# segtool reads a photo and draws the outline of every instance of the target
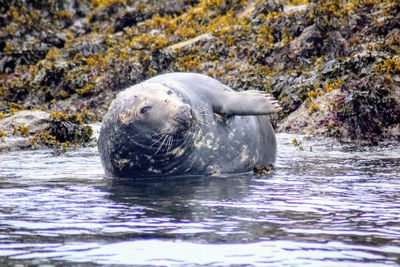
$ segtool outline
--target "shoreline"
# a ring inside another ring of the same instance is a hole
[[[400,141],[400,45],[398,23],[400,5],[394,1],[349,1],[345,6],[342,1],[331,0],[324,3],[301,1],[272,2],[250,1],[217,2],[172,0],[167,3],[148,3],[144,1],[83,1],[76,7],[68,6],[67,1],[56,8],[52,6],[53,0],[47,0],[40,6],[22,2],[22,6],[9,6],[0,20],[0,35],[4,38],[0,43],[0,144],[7,138],[35,138],[39,147],[67,148],[90,144],[92,135],[86,124],[100,121],[116,93],[127,87],[159,74],[174,71],[203,73],[219,80],[235,90],[261,90],[270,92],[283,105],[283,111],[271,119],[279,132],[292,132],[352,141],[372,145],[385,141]],[[46,127],[36,130],[31,121],[10,126],[6,121],[27,110],[46,112],[49,117],[42,122]]]

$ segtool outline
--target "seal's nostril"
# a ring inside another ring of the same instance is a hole
[[[198,119],[197,118],[195,111],[191,108],[190,111],[191,118],[194,120]]]
[[[176,114],[175,120],[182,126],[186,128],[188,128],[193,124],[193,120],[194,116],[193,117],[193,112],[190,106],[181,106],[178,111],[177,116]]]

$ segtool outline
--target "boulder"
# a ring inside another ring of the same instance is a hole
[[[36,110],[23,110],[25,111],[20,111],[9,117],[0,120],[0,132],[4,135],[0,140],[0,151],[14,151],[16,150],[27,149],[31,147],[30,139],[33,134],[46,130],[50,124],[50,113],[42,111]]]

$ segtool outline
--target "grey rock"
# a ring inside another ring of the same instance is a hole
[[[12,151],[26,149],[30,147],[30,136],[36,133],[44,130],[49,127],[50,114],[47,112],[36,110],[32,111],[26,110],[24,111],[20,111],[13,115],[9,117],[0,120],[0,130],[6,132],[6,136],[0,140],[0,151]],[[20,126],[24,126],[28,127],[29,131],[28,136],[13,136],[13,127],[18,127]]]
[[[24,111],[20,111],[13,115],[4,119],[0,120],[0,129],[6,130],[14,126],[18,127],[19,126],[26,126],[29,128],[29,132],[32,133],[42,130],[49,126],[49,122],[50,114],[47,112],[36,110],[30,111],[26,110]]]
[[[290,56],[294,58],[299,56],[301,57],[310,58],[313,53],[322,39],[322,35],[320,31],[318,29],[315,24],[312,25],[304,29],[302,33],[297,38],[293,39],[290,43]]]

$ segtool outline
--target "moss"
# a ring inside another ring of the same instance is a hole
[[[45,146],[47,147],[68,149],[71,146],[81,146],[88,143],[92,140],[92,135],[93,133],[91,127],[84,125],[85,119],[81,114],[77,113],[66,113],[59,111],[55,111],[50,114],[50,125],[44,130],[38,132],[30,138],[30,145],[34,148]]]
[[[340,79],[337,80],[332,82],[326,82],[324,85],[324,89],[328,92],[330,92],[335,89],[341,89],[344,84],[344,82]]]
[[[315,112],[319,110],[319,106],[314,102],[312,102],[311,101],[310,106],[309,108],[311,112]]]
[[[54,136],[49,132],[51,131],[41,131],[39,132],[29,139],[29,143],[32,148],[38,148],[42,146],[57,148],[64,147],[63,143],[57,141],[55,136]]]
[[[57,14],[56,12],[56,17],[61,18],[59,19],[71,18],[73,17],[73,13],[71,11],[65,10],[60,10]]]
[[[28,136],[29,134],[29,128],[25,125],[21,125],[17,128],[19,128],[18,131],[20,132],[21,136]]]
[[[309,98],[313,98],[322,94],[318,91],[310,90],[312,91],[310,91],[307,93]]]
[[[60,55],[60,50],[58,48],[54,47],[50,49],[49,50],[47,53],[45,58],[48,59],[53,59],[57,56]]]
[[[386,75],[399,75],[400,73],[400,60],[398,56],[396,57],[390,57],[384,60],[375,67],[375,71],[379,73],[382,73]]]
[[[125,0],[92,0],[92,6],[95,8],[102,8],[107,7],[113,5],[124,5],[124,7],[127,3],[127,1]]]
[[[7,53],[11,53],[13,51],[13,47],[12,44],[7,42],[4,47],[3,50],[3,52]]]
[[[29,3],[20,6],[11,3],[4,7],[6,26],[2,28],[2,51],[9,50],[2,72],[6,75],[13,74],[1,79],[0,94],[5,103],[0,103],[1,112],[8,114],[22,108],[43,107],[53,109],[74,110],[77,106],[93,110],[99,119],[117,91],[160,73],[175,71],[191,71],[204,73],[216,78],[237,90],[251,89],[269,91],[282,102],[285,110],[281,115],[280,119],[297,109],[305,101],[310,101],[337,88],[347,94],[348,84],[372,75],[384,75],[391,79],[398,74],[399,34],[396,18],[399,8],[398,1],[356,0],[344,2],[340,0],[310,1],[308,11],[285,14],[282,3],[295,5],[303,4],[308,1],[255,1],[254,10],[243,16],[250,2],[238,0],[227,1],[189,0],[155,1],[112,0],[80,1],[75,8],[69,8],[63,3],[45,0],[41,9]],[[343,116],[335,118],[340,126],[348,113],[338,107]],[[193,41],[174,50],[170,46],[187,41]],[[29,42],[17,37],[29,34],[34,37]],[[22,51],[21,47],[27,47],[21,56],[12,51]],[[350,102],[359,99],[355,96]],[[191,39],[198,36],[206,38]],[[355,86],[354,91],[361,91]]]
[[[20,125],[18,126],[12,126],[12,134],[15,136],[20,136],[27,137],[29,134],[29,128],[25,125]]]
[[[301,5],[308,4],[309,1],[307,0],[289,0],[288,4],[291,5]]]
[[[84,87],[80,89],[76,89],[76,91],[79,95],[83,96],[87,96],[93,94],[94,92],[95,87],[94,84],[90,83],[89,83],[84,86]]]
[[[17,112],[23,109],[23,106],[19,104],[13,102],[9,102],[7,103],[10,113],[12,114]]]
[[[54,111],[50,114],[50,118],[54,121],[66,121],[68,120],[70,116],[67,114],[63,112],[58,111]]]

